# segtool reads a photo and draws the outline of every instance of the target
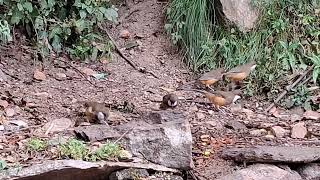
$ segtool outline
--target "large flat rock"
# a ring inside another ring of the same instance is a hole
[[[274,162],[295,163],[306,163],[315,162],[320,160],[320,148],[312,147],[303,147],[297,146],[291,147],[269,146],[256,146],[258,147],[246,148],[231,148],[227,149],[222,152],[222,157],[226,159],[231,159],[238,162]]]

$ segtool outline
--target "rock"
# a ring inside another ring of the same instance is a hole
[[[56,79],[61,81],[66,79],[67,77],[67,75],[63,73],[56,73]]]
[[[121,30],[120,35],[121,38],[128,39],[130,36],[130,32],[127,30]]]
[[[28,127],[28,125],[25,121],[17,120],[13,120],[8,122],[10,123],[8,124],[13,124],[19,127],[20,128],[24,128]]]
[[[125,149],[129,150],[134,156],[141,157],[141,156],[151,162],[173,168],[185,170],[193,168],[192,153],[192,136],[189,122],[181,112],[171,111],[155,111],[157,112],[152,112],[143,117],[143,121],[132,121],[126,124],[116,127],[120,132],[121,135],[133,127],[132,131],[129,131],[126,136],[126,145]]]
[[[305,119],[316,120],[320,120],[320,113],[316,111],[309,110],[307,111],[303,114],[303,116]]]
[[[33,78],[37,80],[42,81],[46,79],[46,75],[42,72],[37,69],[34,71],[34,73]]]
[[[309,163],[311,164],[307,164],[303,165],[297,169],[297,170],[303,179],[310,180],[319,180],[320,178],[320,164],[318,163]]]
[[[118,157],[120,161],[126,161],[131,160],[133,156],[132,155],[129,151],[125,150],[120,150],[119,155],[119,157]]]
[[[145,178],[149,176],[149,173],[144,169],[135,169],[129,168],[131,169],[126,169],[114,172],[109,176],[109,180],[123,180],[134,179],[138,179]]]
[[[5,129],[6,128],[2,125],[0,125],[0,131],[4,131]]]
[[[8,108],[5,110],[6,114],[7,117],[11,117],[15,115],[15,110],[12,108]]]
[[[148,177],[146,180],[183,180],[183,178],[181,176],[175,175],[172,173],[161,172],[159,173],[160,172],[156,173],[153,175]]]
[[[264,137],[268,140],[272,140],[276,137],[274,136],[275,135],[269,134]]]
[[[114,129],[114,128],[107,125],[101,125],[95,124],[97,125],[92,125],[88,124],[91,126],[80,126],[75,128],[74,131],[77,137],[85,141],[100,141],[112,138],[118,138],[122,135],[117,131],[119,130]]]
[[[254,27],[259,16],[258,10],[252,7],[251,2],[251,0],[220,0],[220,1],[222,5],[223,11],[227,19],[236,24],[239,29],[240,30],[244,32],[248,31]]]
[[[91,76],[97,73],[93,70],[89,68],[85,67],[84,67],[79,70],[88,76]]]
[[[203,113],[199,112],[196,113],[197,119],[199,119],[200,120],[205,118],[205,115]]]
[[[268,132],[264,129],[258,129],[250,131],[250,135],[257,137],[263,136],[267,135]]]
[[[87,162],[79,160],[48,160],[43,162],[33,164],[28,167],[24,167],[10,168],[8,170],[0,172],[0,179],[39,179],[54,180],[58,179],[69,180],[78,179],[76,180],[99,179],[108,179],[108,178],[112,172],[117,171],[124,169],[130,168],[141,169],[148,169],[156,171],[165,171],[174,173],[178,173],[178,171],[174,169],[169,168],[151,163],[127,162],[112,162],[106,161],[94,162]]]
[[[286,130],[279,126],[275,126],[271,128],[271,130],[272,134],[279,138],[281,138],[285,136],[286,132]]]
[[[192,105],[190,106],[188,111],[191,113],[197,112],[198,111],[198,107],[196,105]]]
[[[74,125],[74,124],[70,119],[66,118],[59,118],[61,119],[56,119],[52,120],[47,123],[42,127],[45,131],[45,135],[46,134],[57,132],[61,132],[65,130],[66,130]]]
[[[257,162],[272,163],[276,162],[276,163],[280,162],[289,163],[309,163],[314,162],[320,160],[320,148],[312,147],[304,147],[296,146],[292,147],[274,146],[256,146],[258,147],[246,148],[231,148],[227,149],[222,152],[222,157],[226,159],[231,159],[238,162]]]
[[[291,137],[294,138],[303,138],[307,135],[307,131],[308,132],[304,122],[302,122],[295,124],[292,128],[291,133]]]
[[[234,173],[221,178],[218,178],[218,180],[250,180],[248,179],[257,180],[302,180],[301,176],[296,172],[294,171],[289,170],[285,170],[274,165],[268,164],[254,164],[256,165],[252,165],[247,168],[239,170],[235,172]]]
[[[8,102],[4,100],[0,100],[0,106],[4,108],[4,109],[8,107],[9,103]]]
[[[239,132],[243,132],[247,130],[247,127],[242,123],[238,121],[234,120],[230,120],[226,122],[225,127],[232,129]]]

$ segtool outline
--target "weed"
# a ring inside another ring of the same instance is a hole
[[[89,157],[90,161],[94,161],[101,160],[105,159],[116,158],[120,155],[121,149],[119,145],[114,143],[108,142],[94,152],[89,155]]]
[[[47,142],[38,138],[30,138],[27,142],[26,144],[27,150],[32,152],[35,151],[37,152],[45,150],[47,147]]]
[[[81,160],[85,158],[88,155],[89,151],[85,144],[81,141],[74,139],[70,139],[64,144],[59,145],[58,150],[59,148],[59,152],[62,157],[67,157],[72,159]]]
[[[2,43],[6,43],[13,40],[12,39],[12,38],[8,22],[6,20],[2,20],[1,22],[0,20],[0,42]]]

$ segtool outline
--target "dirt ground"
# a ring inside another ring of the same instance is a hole
[[[177,48],[173,46],[164,30],[164,13],[166,4],[151,0],[145,1],[135,0],[128,2],[129,7],[123,6],[119,8],[121,24],[113,27],[110,31],[113,37],[120,47],[124,47],[128,43],[136,40],[140,46],[129,50],[123,50],[124,54],[141,67],[144,67],[159,77],[158,79],[150,75],[141,73],[134,69],[123,59],[115,53],[111,62],[104,64],[97,62],[80,63],[74,62],[72,66],[78,68],[89,68],[97,72],[106,73],[108,77],[104,80],[96,80],[91,78],[91,82],[102,88],[97,88],[91,84],[76,70],[63,62],[45,60],[41,62],[33,60],[33,55],[28,52],[28,47],[18,44],[2,50],[0,68],[6,71],[7,81],[0,81],[0,91],[2,95],[10,96],[17,101],[10,102],[9,107],[15,110],[15,115],[6,120],[24,120],[30,125],[41,125],[53,119],[62,118],[68,118],[75,121],[79,118],[75,111],[82,105],[78,102],[89,100],[110,103],[115,102],[119,103],[128,102],[133,104],[136,111],[150,111],[159,107],[159,102],[169,89],[173,90],[181,84],[193,79],[193,75],[184,65],[182,61],[182,55]],[[194,143],[193,153],[195,165],[195,174],[206,179],[213,179],[231,172],[240,167],[231,162],[223,160],[219,156],[220,151],[229,145],[244,146],[243,141],[247,145],[260,143],[269,144],[276,143],[275,140],[245,137],[240,130],[242,126],[236,123],[240,121],[246,122],[249,114],[256,117],[250,119],[258,123],[279,123],[274,119],[262,115],[258,116],[252,114],[249,110],[244,113],[225,113],[217,112],[205,106],[189,102],[182,102],[176,109],[186,112],[191,125]],[[6,137],[1,144],[1,148],[6,149],[6,142],[16,143],[24,137],[11,135]],[[34,69],[41,69],[46,75],[45,81],[37,81],[33,79]],[[129,39],[120,38],[121,30],[127,30],[131,33]],[[194,97],[200,94],[177,92],[180,97]],[[22,108],[17,102],[29,104],[33,108]],[[67,78],[59,78],[57,73],[64,73]],[[19,160],[24,158],[11,155],[9,157],[18,158],[11,161]],[[237,106],[234,106],[232,112],[237,112]],[[241,104],[246,106],[247,102],[242,100]],[[9,73],[15,77],[8,76]]]

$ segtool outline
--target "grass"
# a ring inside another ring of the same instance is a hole
[[[243,64],[252,60],[256,60],[257,64],[257,68],[248,79],[245,84],[247,94],[251,95],[264,93],[272,100],[290,81],[290,77],[306,69],[307,65],[315,65],[312,76],[315,83],[319,83],[318,76],[320,72],[320,47],[319,43],[320,33],[320,16],[319,12],[320,6],[320,0],[308,0],[304,1],[292,0],[272,0],[252,1],[253,5],[258,8],[262,15],[256,27],[250,33],[242,33],[235,27],[217,20],[219,19],[217,6],[209,0],[190,1],[180,0],[172,0],[167,12],[167,23],[166,27],[167,31],[171,36],[175,43],[186,49],[186,59],[190,67],[195,71],[207,70],[219,67],[223,67],[229,69],[239,64]]]
[[[35,151],[37,152],[45,150],[47,147],[47,142],[38,138],[31,138],[27,141],[26,146],[28,151]]]

